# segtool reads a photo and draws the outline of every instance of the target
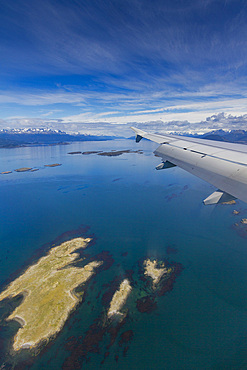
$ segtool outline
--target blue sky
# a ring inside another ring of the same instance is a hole
[[[239,129],[247,122],[247,2],[237,0],[112,0],[92,0],[88,1],[72,0],[9,0],[0,2],[0,127],[37,126],[46,126],[73,131],[104,131],[108,134],[112,128],[120,133],[131,124],[165,130],[174,129],[199,130],[208,128],[205,122],[212,122],[211,116],[223,117],[216,127],[235,128],[232,117],[238,117]],[[166,122],[177,122],[174,127]]]

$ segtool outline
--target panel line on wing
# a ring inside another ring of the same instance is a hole
[[[186,150],[192,153],[198,154],[204,157],[201,158],[208,156],[206,157],[209,157],[219,159],[230,163],[234,163],[240,165],[247,166],[247,163],[243,162],[236,161],[221,157],[222,156],[213,155],[208,153],[196,151],[192,149],[186,148],[181,148],[181,146],[169,143],[165,143],[165,144],[171,146],[169,147],[173,147],[177,149]]]
[[[218,203],[226,199],[231,199],[238,198],[247,203],[247,145],[232,143],[211,142],[210,140],[183,138],[177,136],[149,134],[139,129],[133,128],[133,131],[137,134],[161,145],[155,150],[154,154],[162,158],[163,163],[156,167],[159,169],[168,168],[172,165],[176,165],[189,172],[210,183],[219,189],[205,200],[205,204],[213,204]]]

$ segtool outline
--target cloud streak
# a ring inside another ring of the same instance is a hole
[[[3,119],[12,116],[37,117],[46,115],[55,119],[61,119],[68,124],[84,122],[93,123],[104,121],[119,124],[126,124],[127,122],[180,121],[198,122],[215,113],[225,112],[240,116],[246,112],[247,82],[247,6],[242,0],[225,0],[224,2],[212,0],[175,1],[171,0],[133,0],[105,1],[49,0],[26,2],[19,0],[10,0],[0,4],[0,29],[2,37],[0,42],[1,62],[0,76],[1,80],[0,105]]]

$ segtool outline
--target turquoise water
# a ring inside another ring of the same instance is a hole
[[[18,327],[16,323],[6,323],[3,319],[12,308],[0,306],[0,351],[1,363],[17,368],[23,359],[30,361],[28,366],[33,369],[60,369],[70,354],[66,344],[71,336],[77,339],[83,336],[95,319],[102,314],[101,300],[96,296],[104,291],[104,286],[127,269],[133,269],[136,284],[126,305],[130,312],[122,331],[133,330],[133,338],[125,357],[118,345],[118,339],[109,350],[110,354],[101,365],[109,339],[106,334],[100,344],[98,353],[89,353],[90,361],[83,363],[82,367],[88,369],[102,368],[135,369],[238,369],[247,368],[246,350],[247,346],[247,242],[231,226],[247,215],[246,205],[239,201],[234,205],[204,206],[202,202],[214,189],[208,184],[176,168],[156,172],[155,167],[161,161],[152,154],[157,145],[143,141],[138,144],[128,140],[109,142],[86,142],[60,146],[7,149],[0,149],[0,172],[23,167],[37,167],[40,171],[0,175],[0,283],[2,287],[36,256],[47,250],[43,246],[65,232],[77,229],[81,224],[90,226],[89,234],[95,234],[96,244],[89,249],[93,256],[105,249],[111,253],[115,261],[111,268],[96,275],[94,284],[88,285],[86,299],[71,316],[60,334],[36,357],[30,355],[27,351],[14,357],[9,354],[10,343]],[[141,313],[136,310],[135,303],[140,286],[137,261],[147,256],[168,259],[181,263],[185,268],[175,282],[173,290],[157,300],[157,309],[151,313]],[[124,154],[118,157],[103,157],[95,155],[67,155],[72,151],[106,150],[143,149],[143,154]],[[166,246],[174,246],[178,250],[177,254],[166,256]],[[44,164],[61,163],[61,167],[47,168]],[[242,210],[236,217],[232,213],[233,209]],[[114,358],[115,353],[120,355],[117,363]],[[123,252],[129,253],[123,258]]]

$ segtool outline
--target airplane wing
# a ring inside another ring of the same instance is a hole
[[[247,203],[247,145],[241,144],[221,142],[217,141],[174,135],[161,135],[148,133],[137,128],[131,127],[136,135],[136,142],[139,142],[143,137],[150,140],[159,143],[159,147],[155,150],[154,154],[162,158],[162,163],[156,167],[157,170],[178,166],[196,176],[214,185],[218,190],[204,200],[204,204],[213,204],[231,201],[237,198]]]

